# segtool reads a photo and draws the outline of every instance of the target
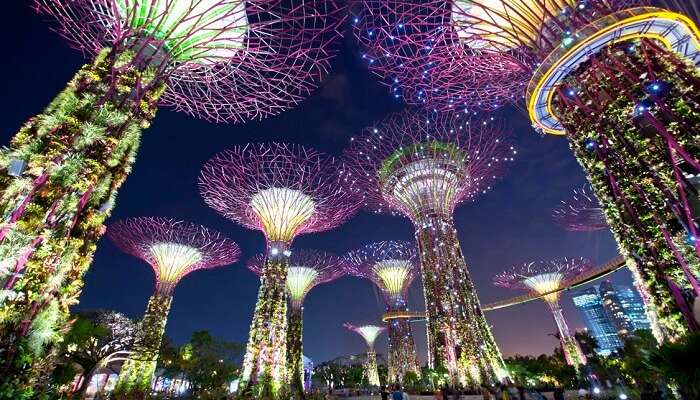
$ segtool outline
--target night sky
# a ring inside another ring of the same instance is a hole
[[[303,144],[338,156],[353,134],[403,107],[364,67],[350,35],[346,35],[342,51],[334,62],[332,72],[313,95],[297,107],[274,118],[235,125],[213,124],[161,108],[151,128],[145,131],[133,172],[122,188],[111,220],[137,216],[159,216],[190,220],[224,232],[240,245],[244,256],[236,265],[190,274],[178,286],[165,333],[177,344],[186,341],[194,330],[206,330],[230,341],[245,342],[256,298],[259,279],[245,268],[244,261],[265,249],[263,234],[237,226],[209,209],[200,198],[196,182],[200,167],[214,154],[229,147],[250,142],[279,141]],[[616,256],[616,246],[610,233],[568,233],[552,222],[550,210],[586,181],[563,137],[540,137],[532,130],[526,117],[516,109],[506,109],[493,115],[504,119],[513,131],[518,155],[502,182],[496,184],[494,190],[457,209],[455,219],[465,257],[483,304],[521,293],[493,287],[490,277],[508,267],[531,260],[565,256],[585,256],[600,264]],[[32,13],[25,1],[3,1],[0,37],[5,37],[0,88],[2,144],[6,144],[26,119],[42,111],[86,60],[49,30],[50,20]],[[304,353],[317,363],[343,355],[365,351],[361,337],[342,328],[342,322],[378,322],[384,307],[370,281],[347,277],[313,289],[305,301]],[[85,286],[78,309],[112,309],[139,318],[154,287],[154,274],[146,263],[120,252],[106,237],[100,241],[94,263],[85,278]],[[486,314],[504,355],[550,353],[557,343],[549,334],[556,328],[544,303],[538,301]],[[293,247],[319,249],[340,253],[377,240],[413,240],[413,229],[406,218],[377,215],[362,211],[343,226],[328,232],[298,237]],[[584,326],[568,294],[563,295],[564,312],[575,330]],[[423,364],[426,352],[424,323],[415,323],[414,330],[419,356]],[[409,303],[413,309],[424,309],[419,280],[411,287]],[[615,282],[629,284],[630,278],[626,270],[612,275]],[[378,352],[386,352],[386,335],[378,341]]]

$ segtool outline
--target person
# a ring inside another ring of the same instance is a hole
[[[480,388],[480,390],[482,397],[483,400],[491,400],[491,393],[486,385],[482,384]]]
[[[553,394],[554,400],[563,400],[565,399],[564,395],[564,391],[562,387],[561,386],[557,386],[554,391]]]
[[[391,400],[403,400],[403,394],[399,385],[396,385],[394,389],[396,389],[392,392],[391,396]]]
[[[583,400],[587,399],[588,393],[588,391],[584,388],[580,388],[578,391],[578,398],[579,400]]]
[[[517,388],[519,400],[526,400],[525,393],[525,389],[523,385],[518,385]]]
[[[509,388],[505,385],[501,385],[500,390],[500,396],[498,400],[511,400],[511,396],[509,390]]]
[[[410,400],[408,393],[404,390],[402,392],[402,400]]]
[[[381,395],[381,400],[388,400],[389,398],[389,392],[387,387],[386,386],[382,388]]]

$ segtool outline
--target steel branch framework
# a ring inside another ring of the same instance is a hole
[[[406,242],[389,241],[369,244],[346,254],[344,258],[347,262],[347,269],[350,274],[371,280],[381,291],[385,299],[387,312],[408,311],[407,292],[413,280],[420,273],[416,248],[414,243]],[[407,372],[420,373],[417,360],[414,340],[409,319],[400,318],[387,321],[387,328],[389,339],[388,364],[388,379],[390,383],[401,383]]]
[[[147,394],[151,387],[151,382],[156,366],[158,353],[164,332],[175,286],[186,275],[196,270],[213,268],[233,263],[238,260],[240,253],[239,247],[220,233],[192,223],[159,217],[142,217],[128,219],[112,224],[108,231],[108,237],[123,251],[148,263],[154,270],[156,277],[156,289],[150,300],[142,321],[143,338],[144,348],[135,349],[121,369],[115,391],[119,393],[128,393],[137,392]]]
[[[422,115],[406,112],[393,115],[374,127],[367,128],[363,135],[353,138],[345,156],[351,159],[352,177],[363,190],[365,206],[376,211],[401,214],[411,219],[415,228],[421,264],[428,319],[429,360],[430,366],[447,368],[452,380],[463,384],[496,381],[506,376],[503,361],[481,309],[461,251],[452,217],[456,205],[487,191],[504,171],[507,163],[513,160],[514,150],[503,138],[503,132],[490,121],[471,121],[463,114]]]
[[[546,261],[531,262],[494,276],[494,285],[507,288],[528,290],[538,294],[544,294],[543,298],[550,308],[558,329],[559,337],[567,364],[577,367],[582,364],[586,364],[586,358],[576,340],[572,335],[564,318],[562,309],[559,303],[560,292],[553,292],[578,276],[587,272],[592,268],[590,261],[583,258],[562,258]]]
[[[370,386],[379,386],[380,384],[376,352],[374,346],[375,340],[381,333],[387,329],[386,327],[374,325],[354,325],[350,323],[345,323],[343,326],[347,329],[357,333],[366,341],[368,349],[366,356],[365,373]]]
[[[574,190],[571,199],[561,201],[559,206],[552,211],[552,216],[555,222],[568,231],[576,231],[583,232],[604,230],[609,228],[598,200],[592,192],[590,185],[586,185],[578,189]]]
[[[293,1],[272,0],[167,0],[156,2],[148,0],[34,0],[37,12],[52,16],[58,23],[56,30],[77,49],[92,57],[108,46],[119,52],[129,48],[157,68],[165,79],[167,88],[160,101],[176,110],[217,122],[231,121],[240,122],[277,114],[304,99],[328,72],[345,11],[343,3],[330,0]]]
[[[227,218],[248,228],[263,231],[267,240],[267,260],[261,276],[261,283],[243,368],[242,385],[251,389],[255,386],[260,389],[256,395],[263,396],[268,391],[277,396],[287,380],[286,352],[287,322],[287,279],[291,242],[299,234],[327,230],[339,225],[354,214],[359,205],[359,200],[347,177],[342,163],[317,151],[297,145],[272,143],[268,144],[250,144],[219,153],[204,165],[199,181],[201,194],[208,205]]]

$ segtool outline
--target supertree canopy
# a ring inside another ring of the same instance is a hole
[[[140,348],[134,349],[131,356],[122,366],[115,389],[117,393],[149,393],[160,347],[175,287],[182,278],[193,271],[212,268],[231,264],[237,261],[240,255],[238,246],[220,233],[192,223],[157,217],[143,217],[127,219],[110,225],[107,233],[111,240],[123,251],[148,263],[154,270],[156,277],[156,289],[150,299],[142,321],[143,337]]]
[[[364,338],[367,344],[368,349],[366,355],[365,373],[370,386],[379,386],[380,384],[376,352],[375,353],[374,344],[376,339],[386,328],[386,327],[375,325],[354,325],[350,323],[345,323],[343,327],[355,332]]]
[[[586,358],[576,340],[572,335],[564,318],[562,309],[559,303],[560,291],[566,284],[570,280],[592,268],[589,260],[581,258],[561,258],[547,261],[530,262],[499,274],[494,277],[494,285],[507,288],[528,290],[541,296],[549,306],[557,326],[562,348],[567,364],[576,367],[587,362]]]
[[[462,114],[442,114],[436,117],[406,112],[392,115],[380,124],[367,129],[362,136],[353,138],[346,154],[352,161],[353,178],[364,191],[365,205],[379,212],[399,213],[409,218],[415,225],[428,320],[429,366],[446,368],[452,380],[467,384],[492,381],[505,377],[503,361],[482,311],[461,250],[452,217],[454,208],[460,203],[488,190],[502,173],[515,152],[502,137],[502,132],[489,121],[470,121]]]
[[[672,0],[655,2],[673,11],[648,6],[649,0],[455,0],[449,1],[363,0],[353,18],[369,67],[387,79],[397,96],[438,109],[471,108],[500,105],[507,99],[525,97],[525,106],[535,129],[543,133],[566,136],[601,205],[605,218],[639,283],[648,292],[649,306],[657,315],[664,339],[673,340],[699,327],[691,312],[691,300],[700,294],[700,256],[698,195],[700,168],[700,100],[696,95],[700,89],[700,31],[691,19],[675,11],[698,13],[696,2]],[[478,88],[471,97],[453,89],[457,80],[457,87]]]
[[[0,272],[2,291],[0,305],[0,347],[11,349],[12,358],[0,361],[3,377],[20,376],[30,383],[39,372],[29,373],[24,369],[34,369],[34,362],[21,362],[23,370],[12,374],[14,357],[30,358],[31,354],[18,354],[24,340],[40,341],[39,337],[28,338],[34,319],[51,320],[56,330],[62,327],[69,307],[78,300],[83,274],[88,267],[105,222],[114,205],[117,192],[131,170],[140,141],[141,131],[149,126],[159,104],[215,122],[239,122],[274,115],[298,103],[312,91],[327,72],[345,12],[343,3],[332,0],[158,0],[33,0],[35,10],[56,20],[55,30],[81,52],[95,58],[79,70],[63,92],[57,96],[43,113],[31,118],[0,153],[0,256],[5,265]]]
[[[592,192],[590,185],[586,185],[579,189],[575,189],[571,198],[560,202],[559,206],[552,211],[552,216],[555,222],[568,231],[579,232],[583,232],[598,231],[608,229],[607,223],[601,207],[598,200]]]
[[[199,182],[201,194],[208,205],[227,218],[248,228],[263,231],[267,240],[267,259],[261,275],[261,283],[243,367],[242,386],[257,390],[260,397],[268,392],[277,397],[286,379],[287,292],[286,287],[291,242],[299,234],[322,231],[334,228],[353,215],[360,202],[355,192],[351,190],[342,164],[331,157],[298,145],[272,143],[268,144],[250,144],[222,152],[207,162],[202,171]]]
[[[297,393],[304,390],[303,381],[303,347],[302,343],[303,329],[303,302],[308,292],[317,285],[329,282],[345,274],[344,265],[344,260],[333,254],[321,251],[307,250],[294,250],[289,257],[288,264],[286,285],[291,307],[288,318],[287,345],[287,361],[291,386],[292,391]],[[262,254],[250,259],[247,267],[261,277],[266,263],[266,256]]]
[[[414,279],[419,273],[418,259],[415,244],[410,242],[376,242],[347,253],[344,257],[347,263],[346,267],[350,274],[371,280],[381,291],[384,296],[388,312],[397,311],[408,311],[408,305],[406,295],[409,287]],[[387,332],[389,337],[388,366],[388,381],[395,383],[402,382],[404,376],[408,371],[420,375],[410,320],[405,318],[396,318],[388,321]]]

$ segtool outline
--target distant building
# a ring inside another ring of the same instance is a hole
[[[608,355],[612,352],[622,347],[624,337],[640,329],[650,329],[650,324],[645,314],[644,305],[639,295],[630,286],[614,285],[609,281],[603,281],[600,285],[591,287],[574,293],[573,298],[574,303],[582,314],[588,328],[592,335],[597,339],[599,346],[598,352],[603,355]]]
[[[598,348],[597,352],[602,355],[608,355],[622,346],[622,342],[617,333],[617,329],[613,325],[603,305],[603,301],[594,286],[580,291],[575,292],[572,298],[574,303],[582,314],[588,328],[592,336],[598,341]]]

